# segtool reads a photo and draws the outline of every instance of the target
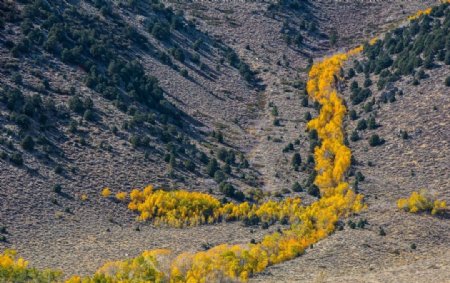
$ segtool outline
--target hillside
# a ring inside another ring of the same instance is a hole
[[[342,71],[344,82],[337,87],[349,110],[344,122],[346,141],[354,158],[346,177],[354,190],[364,196],[369,209],[349,219],[355,222],[366,221],[362,228],[351,229],[349,224],[317,243],[302,256],[270,267],[250,280],[263,282],[406,282],[414,271],[416,281],[444,282],[450,278],[448,245],[449,215],[437,216],[399,212],[396,200],[424,188],[449,202],[449,88],[445,82],[449,74],[448,6],[409,24],[407,17],[440,1],[377,2],[281,1],[275,3],[231,2],[159,3],[155,1],[21,1],[0,3],[0,41],[0,227],[6,227],[0,250],[14,248],[35,267],[62,269],[66,275],[91,275],[107,261],[136,257],[144,250],[168,248],[177,253],[201,251],[223,243],[234,244],[258,243],[266,235],[289,227],[282,221],[253,225],[233,221],[183,228],[159,227],[149,222],[139,222],[123,202],[100,196],[101,189],[108,187],[115,193],[154,184],[158,188],[206,192],[224,202],[258,204],[270,199],[278,201],[299,195],[306,206],[318,200],[314,150],[322,142],[307,130],[307,123],[322,110],[305,90],[311,65],[336,52],[350,49],[380,35],[379,42],[365,44],[363,52],[347,62]],[[369,146],[369,140],[374,133],[385,141],[378,146]],[[362,119],[370,125],[368,129],[359,128]],[[422,58],[418,63],[409,58]]]

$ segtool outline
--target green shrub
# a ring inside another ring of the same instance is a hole
[[[359,118],[358,117],[357,112],[353,109],[349,111],[349,116],[351,120],[355,120]]]
[[[152,35],[156,38],[160,40],[167,40],[170,36],[170,30],[168,26],[159,22],[158,22],[154,24],[151,30]]]
[[[359,182],[361,182],[365,180],[365,176],[359,171],[358,171],[355,176],[355,179]]]
[[[213,159],[210,159],[206,169],[207,173],[210,177],[214,177],[214,175],[219,168],[217,160],[215,158],[211,158]]]
[[[447,65],[450,65],[450,50],[448,50],[445,55],[444,63]]]
[[[354,77],[355,75],[356,74],[354,69],[352,68],[350,68],[348,72],[348,77],[349,79]]]
[[[225,172],[227,174],[231,174],[232,172],[231,166],[229,164],[225,164],[222,169],[224,173]]]
[[[280,126],[280,120],[278,119],[274,119],[273,124],[275,126]]]
[[[273,106],[271,110],[271,114],[275,117],[277,117],[279,115],[277,106]]]
[[[309,186],[307,190],[307,193],[312,196],[316,197],[320,197],[320,192],[319,188],[315,185],[313,185],[313,184]]]
[[[2,151],[0,153],[0,159],[6,160],[8,158],[8,154],[6,152]]]
[[[53,191],[58,194],[60,194],[62,190],[62,186],[59,184],[55,184],[53,187]]]
[[[32,137],[28,135],[21,141],[21,144],[22,148],[28,151],[33,151],[34,149],[35,143]]]
[[[291,161],[292,166],[297,167],[301,165],[301,159],[300,152],[299,154],[298,152],[294,154]]]
[[[370,129],[376,129],[378,126],[374,117],[373,116],[369,117],[369,118],[367,122],[367,127]]]
[[[445,80],[445,85],[448,87],[450,87],[450,76],[448,76]]]
[[[84,104],[80,97],[76,95],[76,96],[71,97],[68,102],[69,106],[69,109],[79,114],[83,113],[85,110]]]
[[[282,151],[285,153],[286,152],[293,151],[294,149],[294,145],[292,143],[289,143],[289,145],[288,143]]]
[[[218,183],[220,183],[226,180],[227,177],[226,176],[221,170],[216,170],[216,172],[214,174],[214,180]]]
[[[357,131],[356,130],[352,132],[350,139],[352,142],[355,142],[359,140],[360,138]]]
[[[19,166],[23,165],[23,158],[21,154],[17,152],[16,152],[11,155],[10,160],[14,165]]]
[[[369,145],[373,147],[378,146],[384,144],[385,141],[376,134],[372,135],[369,139]]]
[[[61,174],[63,171],[63,167],[59,165],[57,165],[54,170],[55,173],[57,174]]]
[[[368,79],[365,79],[363,86],[366,88],[372,85],[372,80],[370,78],[366,78]]]
[[[84,120],[89,121],[94,121],[95,117],[94,112],[92,110],[88,109],[84,112],[83,118]]]
[[[355,229],[356,227],[356,223],[355,223],[351,220],[350,219],[347,223],[347,224],[351,229]]]
[[[219,160],[225,161],[226,157],[227,159],[228,152],[225,148],[221,148],[217,151],[216,155]]]
[[[406,130],[404,131],[399,132],[401,133],[401,135],[402,139],[406,140],[410,137],[409,136]]]
[[[302,99],[301,103],[302,107],[308,107],[309,105],[308,97],[306,96],[305,95]]]
[[[19,85],[21,85],[23,81],[22,75],[20,73],[16,72],[12,74],[11,79],[13,82]]]
[[[234,197],[236,190],[232,184],[223,182],[223,183],[220,184],[220,190],[225,196],[230,197]]]
[[[184,163],[185,168],[190,171],[194,171],[196,166],[195,167],[195,163],[190,160],[186,160]]]
[[[312,118],[311,113],[310,112],[306,112],[304,116],[305,121],[307,121],[307,122],[311,120]]]
[[[292,186],[292,188],[291,188],[293,192],[302,192],[303,190],[302,186],[297,182],[295,182]]]
[[[367,129],[367,123],[365,119],[360,119],[362,120],[359,120],[357,125],[356,130],[363,130]]]

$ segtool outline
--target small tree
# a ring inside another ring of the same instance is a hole
[[[94,117],[94,112],[92,110],[88,109],[84,112],[83,118],[84,120],[89,121],[93,121],[95,116]]]
[[[299,153],[295,153],[292,158],[292,159],[291,163],[293,167],[297,167],[301,165],[301,157]]]
[[[273,124],[275,126],[280,126],[280,120],[278,119],[274,119]]]
[[[16,152],[11,155],[10,160],[14,165],[19,166],[23,165],[23,158],[21,154],[17,152]]]
[[[68,102],[69,106],[70,109],[75,112],[80,114],[84,112],[85,110],[84,104],[80,97],[76,95],[76,96],[70,98]]]
[[[206,169],[207,170],[207,174],[211,177],[214,177],[215,172],[218,170],[218,163],[216,159],[215,158],[211,158],[209,162]]]
[[[234,197],[236,190],[232,184],[223,182],[223,183],[220,184],[220,189],[222,193],[224,193],[225,196],[230,197]]]
[[[338,34],[336,30],[332,30],[329,36],[330,44],[333,46],[335,46],[338,40]]]
[[[357,130],[353,131],[351,135],[350,140],[354,142],[358,141],[360,138],[357,131],[355,131]]]
[[[28,135],[21,141],[21,144],[22,148],[28,151],[30,151],[34,150],[35,143],[32,137]]]
[[[353,78],[355,75],[356,74],[354,69],[352,68],[350,68],[348,72],[348,76],[349,78]]]
[[[304,116],[304,118],[306,121],[310,121],[312,118],[311,113],[310,112],[306,112]]]
[[[226,174],[231,174],[232,170],[230,165],[229,164],[225,164],[222,169]]]
[[[305,95],[302,99],[301,105],[304,107],[308,107],[309,103],[307,95],[306,97]]]
[[[228,152],[225,148],[220,148],[217,152],[216,154],[217,158],[223,161],[227,158]]]
[[[351,120],[355,120],[358,119],[357,112],[353,109],[349,111],[349,115]]]
[[[291,188],[293,192],[302,192],[303,190],[302,186],[296,181],[292,186],[292,188]]]
[[[366,88],[372,85],[372,80],[370,78],[366,78],[364,82],[363,86]]]
[[[313,140],[318,140],[318,134],[317,130],[313,129],[309,131],[309,137],[310,141]]]
[[[365,177],[359,170],[356,174],[355,179],[359,182],[361,182],[365,180]]]
[[[450,87],[450,76],[448,76],[445,80],[445,85],[448,87]]]
[[[218,183],[220,183],[226,180],[226,176],[225,175],[221,170],[217,170],[214,174],[214,180]]]
[[[309,186],[307,191],[309,195],[316,197],[320,197],[320,192],[319,188],[315,185],[311,185]]]
[[[370,117],[369,117],[367,125],[369,129],[376,129],[377,127],[377,125],[374,117],[372,116]]]
[[[62,190],[62,186],[59,184],[55,184],[53,187],[53,191],[58,194],[60,194]]]
[[[372,135],[369,139],[369,145],[373,147],[377,146],[382,145],[385,141],[376,134]]]
[[[357,127],[356,129],[359,130],[363,130],[367,129],[367,123],[365,119],[362,119],[358,122]]]
[[[224,142],[224,138],[222,132],[219,131],[217,134],[217,140],[219,143],[223,143]]]
[[[190,171],[194,171],[195,169],[195,163],[190,160],[186,160],[184,163],[185,168]]]
[[[406,130],[405,131],[401,131],[401,135],[402,139],[406,140],[410,137],[409,136]]]

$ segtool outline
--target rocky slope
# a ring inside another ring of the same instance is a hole
[[[29,0],[0,4],[5,21],[1,25],[1,88],[3,96],[9,89],[18,89],[27,97],[38,94],[58,107],[48,114],[51,123],[40,125],[36,115],[29,129],[23,129],[14,118],[11,111],[6,103],[1,105],[2,151],[8,155],[0,161],[0,224],[7,227],[6,242],[0,242],[0,248],[14,247],[36,267],[58,267],[69,273],[91,274],[104,261],[134,256],[146,249],[169,246],[176,250],[200,250],[203,244],[244,243],[262,236],[267,229],[243,227],[236,223],[181,229],[158,228],[135,222],[134,215],[122,204],[99,198],[99,191],[107,185],[116,192],[151,183],[164,186],[209,191],[222,198],[217,181],[207,174],[202,152],[208,159],[216,157],[220,148],[235,150],[237,158],[227,181],[246,193],[255,188],[267,192],[288,194],[293,184],[298,181],[306,191],[299,193],[308,202],[314,198],[306,193],[311,170],[306,161],[311,152],[309,139],[305,129],[308,114],[317,115],[312,101],[304,101],[304,83],[310,61],[359,44],[398,25],[409,15],[439,1],[377,2],[285,1],[275,4],[252,2],[230,2],[167,3],[173,13],[137,0],[134,7],[110,1],[80,1],[76,4],[83,15],[89,15],[100,24],[98,34],[116,35],[127,43],[112,42],[115,52],[126,60],[138,59],[145,73],[158,79],[163,95],[177,114],[167,120],[160,109],[132,99],[124,84],[117,86],[130,103],[125,111],[98,89],[85,85],[90,69],[62,59],[62,49],[55,53],[36,43],[28,52],[15,56],[13,51],[30,31],[23,19]],[[343,229],[309,250],[306,255],[271,269],[253,280],[263,282],[327,282],[392,282],[405,281],[411,272],[417,272],[417,283],[422,278],[442,282],[449,278],[448,246],[448,220],[424,215],[407,215],[397,212],[395,201],[424,186],[448,200],[448,119],[448,91],[443,82],[450,72],[447,65],[429,71],[429,77],[416,86],[400,82],[404,95],[394,103],[382,104],[376,110],[379,127],[375,131],[387,141],[382,147],[368,147],[365,132],[361,141],[349,143],[357,161],[355,168],[367,178],[358,187],[367,198],[369,210],[359,218],[366,218],[370,224],[364,229]],[[92,100],[95,120],[70,108],[69,101],[75,95]],[[48,40],[50,29],[46,27],[44,17],[31,20],[32,29],[41,29]],[[34,151],[25,150],[21,144],[27,135],[31,135],[36,143]],[[154,22],[168,25],[171,32],[168,38],[159,35]],[[104,71],[109,67],[92,52],[87,55],[99,69]],[[295,152],[300,153],[304,166],[294,170],[291,160]],[[25,164],[17,167],[11,159],[18,151]],[[69,1],[55,1],[53,8],[69,7]],[[402,141],[399,130],[407,130],[412,139]],[[150,140],[141,145],[132,138],[148,136]],[[210,135],[214,131],[223,133],[224,142]],[[349,120],[347,125],[349,136],[357,124]],[[192,171],[187,169],[186,160],[193,160],[196,166]],[[62,186],[62,194],[54,193],[54,185]],[[350,80],[344,96],[350,100]],[[37,140],[44,135],[52,146]],[[373,86],[374,98],[383,95]],[[380,226],[387,232],[385,237],[379,235]],[[90,198],[84,202],[79,199],[85,193]],[[356,79],[363,85],[364,76],[358,75]],[[141,119],[139,112],[153,115]],[[357,110],[368,118],[361,105]],[[412,242],[418,246],[414,251],[410,247]],[[180,61],[180,48],[185,58]],[[249,169],[242,165],[249,160]],[[172,154],[176,165],[169,160]]]

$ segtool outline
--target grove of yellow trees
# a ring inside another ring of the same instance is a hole
[[[412,213],[420,212],[424,211],[429,212],[434,215],[434,214],[443,213],[447,208],[445,200],[439,200],[437,199],[425,190],[421,190],[420,192],[412,192],[409,198],[402,198],[397,201],[398,208]]]
[[[142,190],[133,189],[130,194],[130,201],[127,208],[139,212],[138,220],[152,220],[154,224],[159,225],[164,224],[175,227],[191,226],[205,224],[209,224],[221,221],[244,220],[256,217],[263,222],[273,222],[285,219],[292,223],[299,220],[297,215],[301,206],[301,200],[299,197],[291,198],[287,198],[281,201],[270,200],[260,205],[252,204],[245,202],[239,204],[231,203],[222,204],[218,199],[210,195],[203,193],[180,190],[173,191],[155,190],[151,184]]]
[[[337,54],[326,59],[312,66],[307,84],[307,92],[312,98],[320,103],[321,107],[319,116],[312,120],[308,124],[308,129],[315,129],[321,141],[321,145],[315,148],[314,156],[316,164],[316,168],[317,176],[314,183],[319,187],[323,196],[327,196],[334,195],[340,184],[344,182],[345,173],[349,167],[351,162],[351,151],[344,143],[343,119],[347,110],[342,100],[337,93],[337,88],[343,79],[339,77],[340,70],[345,62],[349,57],[362,51],[362,45],[346,53]]]

